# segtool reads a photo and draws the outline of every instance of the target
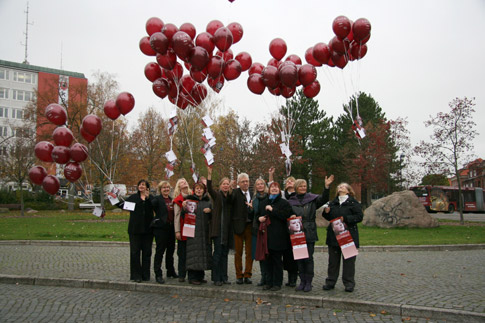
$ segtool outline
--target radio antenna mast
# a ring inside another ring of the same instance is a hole
[[[33,25],[33,21],[32,23],[29,23],[29,17],[28,19],[29,11],[29,4],[27,1],[27,10],[23,12],[26,13],[26,31],[24,32],[25,38],[25,44],[21,44],[25,46],[25,53],[24,64],[29,64],[28,59],[27,61],[28,53],[28,27],[29,25]]]

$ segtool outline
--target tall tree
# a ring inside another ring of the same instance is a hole
[[[436,185],[447,186],[449,185],[449,181],[447,177],[445,175],[441,174],[429,174],[424,176],[423,177],[420,184],[421,185]]]
[[[435,116],[424,122],[426,127],[431,127],[433,131],[429,142],[421,141],[415,148],[416,153],[424,159],[423,164],[426,169],[431,173],[451,174],[460,180],[459,169],[473,159],[473,141],[478,133],[476,129],[476,124],[473,119],[474,108],[475,104],[474,99],[465,98],[456,98],[449,103],[450,112],[440,112]],[[461,181],[458,179],[460,223],[464,225],[463,210],[463,203]]]

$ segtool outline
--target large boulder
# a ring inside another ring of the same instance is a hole
[[[439,227],[438,222],[429,214],[416,196],[412,191],[400,191],[402,192],[397,192],[373,202],[371,206],[366,209],[364,213],[363,225],[368,226],[377,226],[382,228],[405,227],[419,227],[423,228],[434,227]]]

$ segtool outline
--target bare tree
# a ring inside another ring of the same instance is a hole
[[[430,116],[429,120],[425,121],[425,127],[433,127],[433,133],[430,137],[430,142],[421,141],[415,148],[415,152],[424,159],[423,163],[430,173],[455,175],[458,180],[459,200],[460,223],[464,225],[463,210],[463,201],[459,171],[461,166],[472,160],[474,147],[473,142],[478,133],[475,128],[476,124],[473,120],[474,107],[475,105],[474,98],[470,99],[465,97],[461,99],[457,97],[449,103],[450,110],[448,113],[442,112],[438,113],[435,117]]]

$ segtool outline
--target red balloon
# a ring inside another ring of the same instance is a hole
[[[207,65],[209,63],[210,57],[207,51],[204,47],[200,46],[195,46],[191,52],[189,61],[192,67],[188,70],[194,69],[200,71],[204,69]]]
[[[102,127],[102,123],[100,118],[95,115],[91,114],[86,116],[85,116],[82,121],[82,127],[85,131],[86,132],[92,136],[96,137],[101,131]],[[118,109],[120,109],[120,107],[117,102],[116,106],[117,105]]]
[[[178,85],[179,83],[174,81],[173,79],[167,79],[168,85],[169,85],[168,88],[169,89],[168,94],[169,99],[172,98],[172,99],[176,99],[178,95],[179,91],[179,87]]]
[[[272,94],[276,96],[280,96],[281,94],[280,88],[278,87],[277,87],[273,89],[268,88],[268,91]]]
[[[41,166],[33,166],[29,171],[29,177],[32,182],[37,185],[42,185],[42,183],[44,179],[47,175],[47,172],[45,168]]]
[[[199,105],[207,96],[208,92],[206,87],[202,84],[196,84],[192,89],[191,94],[190,92],[190,97],[194,100],[195,104],[195,105]]]
[[[260,63],[256,62],[254,63],[253,63],[249,69],[248,73],[249,75],[256,74],[262,74],[263,68],[264,70],[264,65]]]
[[[145,75],[148,80],[152,82],[158,78],[161,77],[161,69],[159,65],[157,63],[153,62],[150,62],[146,64],[144,71]]]
[[[62,127],[57,127],[54,131],[52,136],[56,146],[64,146],[69,147],[74,139],[72,131],[68,128],[64,126],[60,126]]]
[[[366,44],[369,40],[371,36],[370,34],[362,40],[358,42],[360,45]]]
[[[347,65],[348,61],[348,59],[346,55],[339,55],[338,53],[334,52],[332,52],[332,60],[335,65],[336,66],[342,69]]]
[[[177,59],[177,57],[173,49],[168,49],[166,54],[164,55],[158,54],[156,55],[156,59],[159,65],[165,69],[170,70],[171,70],[175,67]]]
[[[218,76],[220,77],[214,78],[208,78],[207,83],[208,81],[209,86],[217,93],[219,93],[222,88],[224,84],[224,76],[222,75]]]
[[[45,110],[45,115],[48,120],[54,124],[59,126],[65,124],[67,119],[67,113],[64,107],[60,106],[62,105],[52,103],[47,106]]]
[[[117,106],[116,105],[115,100],[109,100],[105,102],[104,107],[104,112],[107,117],[113,120],[115,120],[120,116],[120,112]]]
[[[194,47],[194,45],[191,38],[190,37],[187,33],[182,31],[178,31],[173,35],[172,42],[172,47],[175,53],[180,59],[184,61],[188,61],[191,51]]]
[[[218,50],[216,54],[218,56],[222,57],[225,62],[226,62],[234,58],[234,55],[231,49],[226,50],[228,51],[222,52]]]
[[[287,47],[286,43],[283,39],[279,38],[275,38],[270,42],[269,49],[270,53],[275,59],[279,61],[280,60],[284,57],[287,51]]]
[[[238,42],[242,39],[243,34],[243,30],[242,25],[236,22],[232,22],[234,23],[230,23],[227,27],[231,32],[233,36],[233,44],[237,43]]]
[[[52,175],[49,175],[45,177],[42,183],[42,186],[45,191],[49,194],[51,195],[55,195],[58,191],[60,187],[60,182],[58,178],[56,176]]]
[[[280,85],[280,91],[282,96],[288,99],[292,97],[296,91],[297,90],[293,87],[287,87],[283,85]]]
[[[80,143],[76,143],[71,146],[70,151],[71,159],[77,162],[82,162],[86,160],[88,156],[88,148],[84,145]]]
[[[174,68],[173,67],[172,71],[168,71],[167,76],[167,78],[172,79],[177,84],[182,77],[183,75],[183,69],[182,65],[178,62],[176,62]]]
[[[302,65],[302,61],[300,57],[298,55],[292,54],[293,55],[289,55],[285,60],[286,61],[290,61],[296,64],[297,65]]]
[[[206,68],[201,71],[193,70],[195,69],[191,68],[190,73],[191,76],[196,82],[201,83],[207,78],[207,68]]]
[[[36,157],[42,161],[47,162],[51,162],[53,161],[51,155],[54,145],[51,143],[47,141],[40,141],[35,145],[34,150]]]
[[[150,37],[150,45],[155,52],[163,55],[164,54],[166,53],[169,47],[169,41],[165,34],[161,32],[154,32]]]
[[[233,43],[233,36],[231,32],[228,28],[224,27],[220,27],[214,34],[214,42],[216,46],[220,51],[224,52],[228,50]]]
[[[358,60],[362,58],[366,55],[367,51],[367,45],[364,44],[360,45],[357,43],[353,42],[350,48],[351,60],[357,59]]]
[[[86,132],[82,126],[81,125],[80,132],[81,134],[84,139],[89,143],[90,143],[95,140],[96,136],[94,136]]]
[[[170,44],[171,44],[172,38],[177,31],[178,33],[178,29],[174,24],[168,23],[163,26],[161,31],[168,39]]]
[[[327,64],[328,60],[330,57],[330,49],[328,45],[324,43],[318,43],[313,47],[312,54],[313,58],[318,62],[322,64]]]
[[[51,153],[53,161],[59,164],[66,164],[71,158],[70,154],[70,150],[68,147],[64,146],[55,146]]]
[[[68,162],[64,168],[64,175],[67,180],[73,183],[77,181],[82,175],[82,168],[80,164],[76,162]]]
[[[206,30],[209,34],[214,35],[217,30],[222,27],[224,27],[223,23],[218,20],[214,20],[210,22],[209,22],[206,28]]]
[[[152,89],[154,93],[158,96],[163,99],[164,98],[168,95],[169,91],[169,85],[167,80],[163,78],[159,78],[152,83]]]
[[[189,95],[191,92],[196,83],[192,78],[190,75],[183,75],[181,79],[180,80],[180,86],[181,90],[184,95]]]
[[[180,26],[179,30],[185,32],[190,36],[192,40],[195,38],[196,34],[196,29],[194,25],[190,23],[185,23]]]
[[[358,42],[363,40],[370,35],[371,27],[371,25],[369,21],[365,18],[359,18],[352,24],[353,39]]]
[[[281,84],[291,89],[292,88],[294,89],[295,85],[298,80],[298,69],[296,65],[291,61],[286,61],[280,65],[278,69],[279,77]],[[283,92],[282,90],[282,94],[284,95]]]
[[[340,40],[335,36],[330,40],[329,45],[330,51],[334,51],[338,53],[340,55],[345,55],[345,54],[348,50],[350,46],[350,41],[347,39]]]
[[[312,65],[317,66],[318,67],[323,65],[317,61],[313,56],[313,47],[311,47],[307,49],[305,53],[305,59],[307,62],[308,63]]]
[[[164,24],[162,20],[156,17],[151,17],[153,18],[149,18],[146,23],[146,30],[149,36],[150,35],[151,36],[153,34],[157,32],[160,32],[163,27]]]
[[[268,66],[263,69],[262,74],[264,84],[270,89],[274,89],[279,86],[280,81],[279,78],[278,70],[276,67],[272,66]]]
[[[223,73],[226,80],[230,81],[235,79],[239,77],[242,71],[242,69],[241,65],[238,60],[230,59],[232,60],[227,61],[225,65]]]
[[[251,67],[252,61],[252,59],[249,53],[245,52],[240,52],[235,58],[241,65],[242,72],[247,70]]]
[[[320,85],[318,81],[316,80],[311,84],[305,87],[304,86],[303,94],[308,98],[312,98],[316,96],[320,91]]]
[[[176,105],[183,110],[184,110],[188,107],[189,103],[189,102],[184,95],[179,95],[176,101]]]
[[[351,28],[352,27],[351,22],[347,17],[343,16],[339,16],[334,19],[332,26],[332,28],[335,34],[339,39],[343,39],[347,37],[347,36],[350,32]]]
[[[116,105],[118,108],[121,114],[125,115],[127,114],[134,108],[135,104],[135,100],[132,94],[128,92],[122,92],[117,96],[116,101]],[[84,127],[86,131],[96,136],[100,133],[99,132],[95,134],[96,133],[89,131],[91,130],[85,127]],[[98,130],[101,131],[101,128]]]
[[[255,73],[249,76],[247,81],[247,85],[250,91],[256,94],[257,94],[261,95],[264,91],[266,87],[263,81],[263,78],[261,74]]]
[[[281,62],[281,61],[276,60],[275,58],[272,58],[268,61],[267,65],[269,66],[273,66],[277,68],[278,68]]]
[[[223,72],[224,68],[224,60],[219,56],[213,56],[210,60],[207,66],[207,71],[210,78],[215,79],[219,77]]]
[[[317,77],[317,72],[315,66],[314,66],[310,64],[306,64],[301,66],[300,66],[298,70],[298,77],[301,84],[304,87],[309,85],[315,81]]]
[[[207,32],[201,32],[196,38],[195,42],[196,46],[199,46],[205,48],[210,55],[214,50],[215,46],[213,39],[213,35]]]
[[[148,56],[155,56],[156,54],[156,53],[153,49],[150,44],[150,40],[149,36],[146,36],[142,37],[139,43],[139,47],[142,52],[143,53]]]

